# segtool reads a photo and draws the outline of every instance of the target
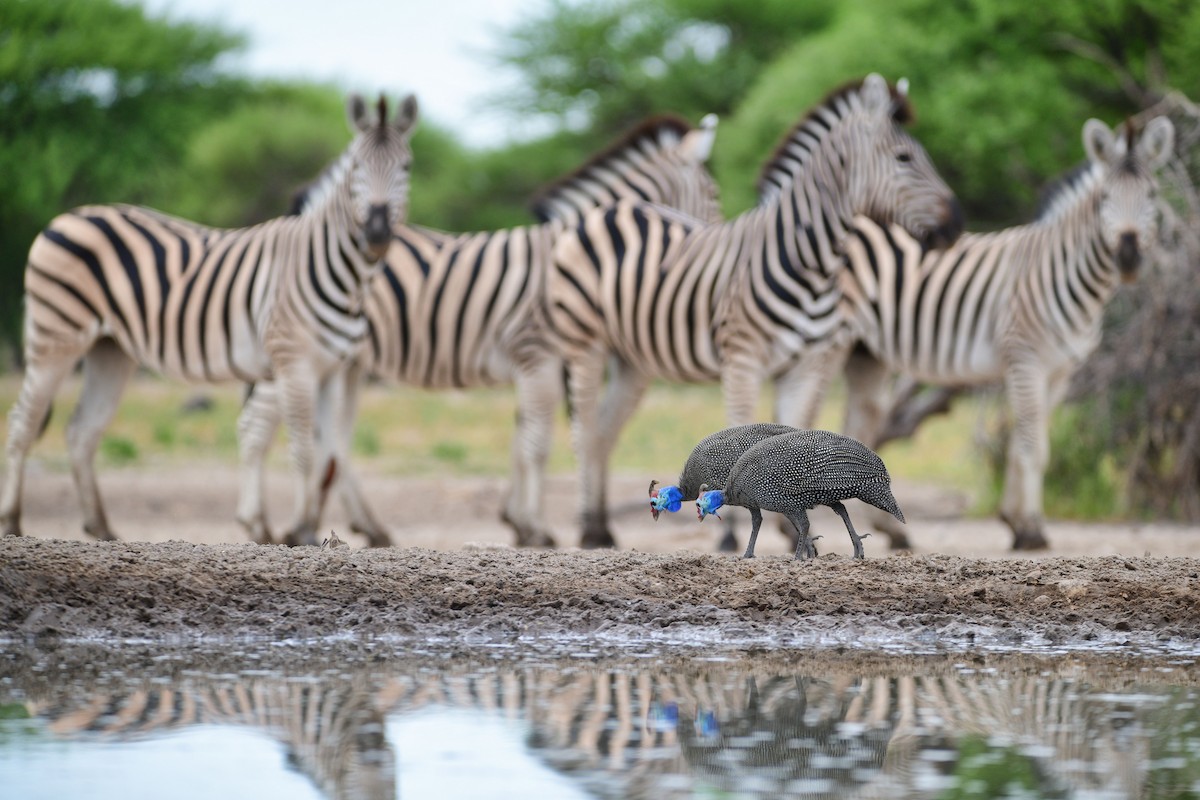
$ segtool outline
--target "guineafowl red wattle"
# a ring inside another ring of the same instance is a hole
[[[819,505],[829,506],[843,519],[854,547],[854,558],[864,558],[861,538],[856,532],[841,500],[858,499],[890,513],[903,523],[904,517],[890,489],[890,476],[878,455],[859,441],[843,435],[821,430],[801,430],[768,438],[749,448],[735,463],[723,488],[701,492],[696,504],[700,519],[726,505],[745,507],[751,512],[753,527],[746,557],[751,557],[762,520],[762,511],[775,511],[785,516],[801,531],[795,558],[813,556],[807,510]]]

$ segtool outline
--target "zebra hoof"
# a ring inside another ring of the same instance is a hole
[[[319,545],[314,531],[310,528],[301,528],[286,534],[283,538],[283,543],[289,547],[304,546],[315,546]]]
[[[1049,549],[1049,542],[1041,531],[1036,530],[1018,531],[1014,531],[1014,538],[1012,548],[1013,551],[1036,551]]]
[[[89,536],[98,541],[119,541],[119,538],[105,525],[95,525],[85,524],[83,527],[85,533]]]
[[[517,546],[523,547],[553,549],[557,547],[557,543],[553,536],[546,532],[535,529],[523,535],[519,535]]]
[[[375,548],[382,548],[394,546],[390,534],[381,526],[375,525],[361,524],[352,522],[350,526],[352,532],[362,535],[366,538],[368,547]]]
[[[599,531],[591,531],[585,532],[581,539],[580,547],[584,549],[615,549],[617,545],[616,541],[609,531],[605,530]]]

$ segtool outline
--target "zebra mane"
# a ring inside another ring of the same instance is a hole
[[[1040,193],[1034,217],[1034,222],[1043,222],[1054,218],[1065,209],[1072,207],[1079,199],[1090,191],[1101,170],[1091,162],[1086,160],[1047,182]]]
[[[348,157],[344,155],[325,167],[317,177],[307,183],[302,185],[293,192],[288,210],[285,216],[301,216],[303,213],[326,200],[332,187],[340,181],[345,169],[345,163]]]
[[[851,108],[851,99],[861,91],[865,78],[860,78],[846,83],[830,92],[807,112],[782,138],[760,171],[756,186],[760,198],[769,194],[792,176],[807,163],[812,150],[805,140],[822,140],[836,121],[844,117]],[[888,83],[892,101],[892,118],[898,125],[910,125],[915,119],[915,113],[907,94],[900,92],[894,83]]]
[[[633,149],[643,150],[648,147],[657,150],[676,143],[693,129],[689,122],[677,114],[661,114],[646,118],[630,129],[602,150],[592,156],[578,168],[544,185],[536,191],[529,203],[529,210],[540,219],[545,219],[544,207],[557,193],[623,153]]]

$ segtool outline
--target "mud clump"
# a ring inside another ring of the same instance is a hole
[[[712,641],[765,640],[784,643],[821,633],[855,637],[878,635],[971,640],[977,635],[1065,644],[1131,638],[1144,642],[1200,638],[1200,558],[1052,557],[1035,561],[944,556],[896,556],[856,562],[844,555],[828,555],[806,563],[774,555],[749,561],[717,554],[509,550],[505,548],[340,550],[251,545],[200,545],[181,542],[97,543],[26,538],[0,539],[0,637],[19,640],[97,637],[178,640],[249,636],[276,639],[347,635],[511,641],[514,637],[563,636],[693,637]]]

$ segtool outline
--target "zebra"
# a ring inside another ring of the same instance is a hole
[[[1145,249],[1154,245],[1158,228],[1156,173],[1173,153],[1173,125],[1164,116],[1149,121],[1141,131],[1130,121],[1115,132],[1099,120],[1089,120],[1081,131],[1088,162],[1056,187],[1044,202],[1044,211],[1031,223],[992,233],[966,234],[950,249],[929,251],[902,230],[863,218],[855,219],[847,244],[843,307],[872,358],[853,358],[846,367],[849,386],[846,432],[870,443],[880,429],[886,404],[886,378],[892,370],[926,383],[964,385],[1003,380],[1013,417],[1001,514],[1013,533],[1013,550],[1047,548],[1042,516],[1042,481],[1048,459],[1048,415],[1064,396],[1071,374],[1100,341],[1102,311],[1121,281],[1134,281]]]
[[[289,766],[309,778],[322,795],[329,798],[392,800],[396,795],[397,774],[395,748],[386,738],[384,715],[374,705],[373,685],[365,675],[357,674],[351,677],[300,683],[280,677],[188,678],[105,690],[97,689],[81,696],[78,688],[65,688],[53,696],[28,702],[25,709],[59,739],[90,739],[112,742],[134,741],[164,736],[193,726],[214,725],[247,728],[284,746]]]
[[[355,531],[365,534],[371,546],[389,546],[391,537],[368,505],[346,457],[353,428],[360,374],[433,390],[515,384],[518,412],[512,451],[512,480],[502,517],[513,528],[518,546],[554,546],[543,512],[542,483],[552,438],[554,415],[561,400],[563,365],[545,336],[541,312],[541,297],[553,244],[586,205],[624,196],[671,205],[708,222],[721,219],[716,184],[705,167],[715,136],[716,116],[708,115],[696,130],[676,116],[657,116],[644,121],[576,171],[541,190],[532,205],[542,224],[492,232],[450,234],[406,224],[397,231],[381,273],[368,288],[365,304],[367,329],[365,345],[340,383],[346,399],[335,437],[342,444],[337,465],[338,487]],[[279,412],[273,385],[258,382],[250,393],[238,424],[243,480],[237,518],[256,541],[270,540],[262,491],[264,458],[277,429]]]
[[[547,316],[554,340],[568,364],[574,440],[580,462],[583,547],[610,547],[616,544],[608,528],[606,503],[607,463],[613,444],[652,378],[696,382],[721,380],[729,426],[753,420],[762,377],[772,377],[776,388],[776,421],[807,428],[815,409],[801,407],[793,401],[800,386],[826,373],[821,361],[846,327],[838,312],[841,240],[854,214],[862,212],[885,221],[897,221],[918,236],[953,239],[962,225],[958,201],[937,173],[923,147],[902,128],[912,114],[905,82],[892,87],[877,73],[834,91],[799,122],[763,169],[758,206],[727,222],[706,224],[631,200],[589,212],[558,244],[547,287]],[[597,401],[609,356],[614,356],[606,398]],[[737,547],[730,534],[722,549]]]
[[[363,315],[363,287],[376,272],[394,230],[407,214],[411,152],[409,140],[417,115],[416,99],[408,95],[389,122],[387,100],[381,96],[373,115],[361,96],[351,95],[346,109],[355,137],[316,183],[308,209],[301,216],[277,218],[245,229],[214,229],[150,209],[126,205],[85,206],[55,217],[32,244],[25,274],[24,381],[8,420],[6,483],[0,499],[0,531],[20,536],[20,499],[26,455],[44,422],[57,387],[79,359],[84,361],[84,388],[66,434],[71,462],[84,513],[84,531],[100,540],[114,540],[96,485],[93,460],[102,432],[110,422],[126,382],[139,365],[187,382],[252,381],[271,375],[281,384],[298,492],[290,543],[315,544],[316,513],[325,477],[314,466],[314,417],[333,414],[329,379],[355,351],[367,331]]]

